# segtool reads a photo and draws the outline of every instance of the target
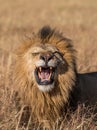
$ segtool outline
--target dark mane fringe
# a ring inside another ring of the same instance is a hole
[[[44,26],[39,30],[38,35],[42,40],[47,39],[48,39],[55,33],[55,29],[51,29],[50,26]]]
[[[72,42],[72,40],[63,36],[62,32],[56,30],[56,28],[51,28],[51,27],[47,25],[48,26],[44,26],[38,31],[37,35],[41,40],[43,42],[48,42],[50,38],[54,37],[55,38],[56,37],[61,40],[57,41],[58,42],[64,41],[65,43],[65,41],[68,42],[68,47],[67,45],[68,49],[70,46],[72,48],[73,47]]]

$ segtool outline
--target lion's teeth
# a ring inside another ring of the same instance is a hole
[[[49,81],[51,77],[51,72],[48,79]]]
[[[50,70],[52,70],[52,67],[50,67]]]
[[[42,71],[42,67],[39,67],[40,73]]]

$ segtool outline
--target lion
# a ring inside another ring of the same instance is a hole
[[[46,125],[46,121],[48,121],[51,126],[53,125],[55,121],[63,115],[69,108],[73,109],[77,108],[79,102],[80,103],[84,103],[88,102],[90,104],[94,104],[94,106],[97,102],[97,73],[78,74],[76,67],[76,51],[73,46],[72,42],[70,39],[66,38],[58,31],[55,30],[57,29],[52,29],[48,26],[44,26],[37,32],[39,33],[34,34],[32,38],[27,40],[22,44],[21,45],[16,52],[17,58],[14,71],[14,81],[16,90],[18,93],[23,103],[31,108],[31,113],[33,121],[41,122],[45,120],[44,125],[45,126]]]

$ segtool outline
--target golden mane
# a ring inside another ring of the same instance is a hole
[[[62,34],[55,30],[51,30],[51,28],[47,27],[43,27],[38,33],[33,36],[33,38],[25,42],[19,47],[17,53],[16,51],[17,57],[17,59],[15,67],[14,80],[16,91],[18,91],[20,97],[24,104],[30,106],[33,120],[35,120],[39,122],[41,122],[44,120],[48,121],[47,120],[52,124],[49,125],[51,125],[55,122],[57,118],[59,118],[67,105],[69,105],[69,101],[71,97],[70,93],[75,89],[76,73],[76,63],[75,50],[74,50],[72,45],[71,44],[71,40],[68,39],[63,37]],[[36,45],[36,43],[47,44],[47,43],[52,45],[58,48],[59,51],[63,53],[65,61],[66,61],[66,67],[64,70],[64,66],[61,68],[59,68],[60,74],[58,77],[58,81],[55,82],[56,87],[50,92],[42,92],[37,88],[34,80],[32,81],[29,77],[28,79],[27,65],[25,59],[25,57],[29,49],[30,48]]]

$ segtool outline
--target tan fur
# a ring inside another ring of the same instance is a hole
[[[76,64],[75,51],[72,46],[70,40],[65,38],[58,32],[54,30],[51,30],[50,34],[46,36],[42,37],[38,34],[34,35],[32,39],[27,41],[26,42],[22,44],[20,48],[18,48],[17,55],[18,56],[17,58],[15,72],[15,76],[14,80],[16,89],[18,91],[23,103],[31,107],[32,116],[34,121],[42,122],[44,120],[49,121],[51,126],[56,120],[56,119],[60,117],[62,113],[62,108],[63,110],[65,105],[69,105],[69,100],[70,92],[73,91],[74,87],[75,87],[76,75]],[[61,52],[63,55],[64,60],[66,63],[64,68],[64,64],[58,67],[58,80],[55,81],[55,87],[52,91],[48,92],[41,92],[38,88],[34,78],[31,77],[31,72],[35,67],[34,63],[38,60],[38,56],[34,57],[36,58],[31,58],[31,54],[30,56],[29,54],[33,48],[34,47],[45,45],[48,44],[51,46],[52,49],[52,46],[57,48],[59,52]],[[47,122],[43,123],[46,124],[46,123]]]

